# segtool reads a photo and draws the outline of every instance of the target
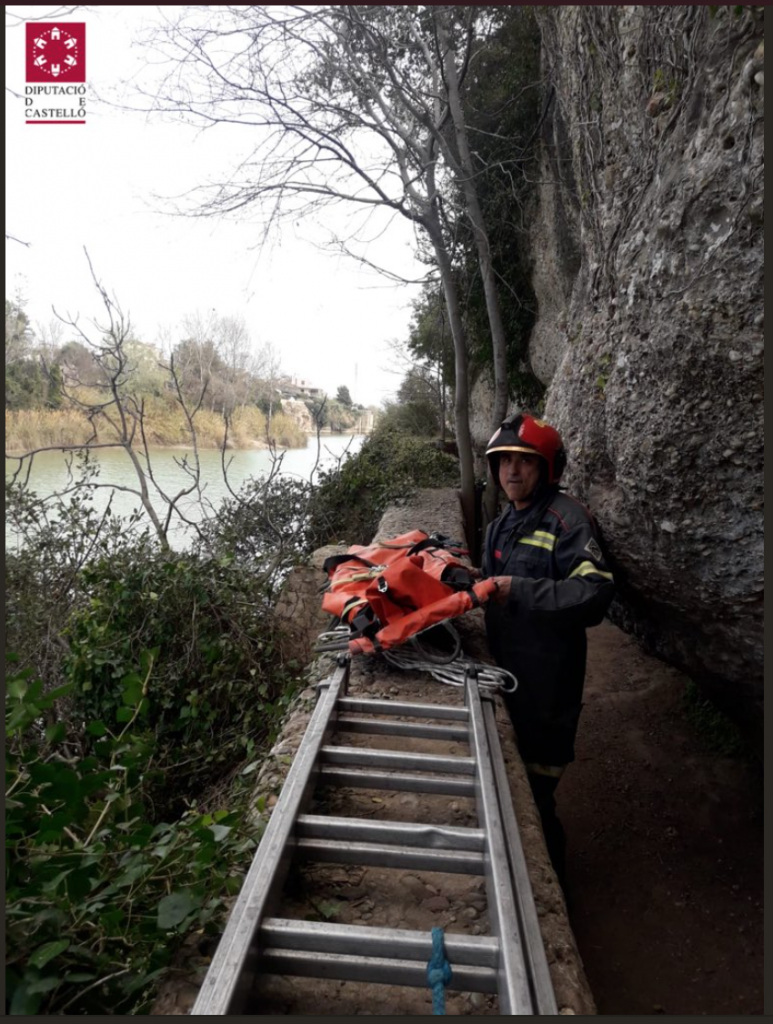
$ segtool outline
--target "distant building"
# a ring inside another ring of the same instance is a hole
[[[288,397],[320,399],[324,397],[325,393],[324,389],[317,387],[307,380],[299,377],[282,377],[279,383],[279,386],[283,395]]]
[[[355,425],[355,432],[361,434],[368,434],[373,430],[374,422],[374,414],[370,409],[366,409],[359,412],[356,424]]]

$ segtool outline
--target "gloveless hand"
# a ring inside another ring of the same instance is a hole
[[[512,576],[498,576],[490,578],[498,586],[490,599],[496,603],[504,605],[508,603],[510,594],[512,580]]]

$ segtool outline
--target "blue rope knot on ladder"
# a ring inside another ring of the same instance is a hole
[[[427,967],[427,980],[432,991],[433,1007],[433,1015],[445,1015],[445,987],[452,981],[452,969],[446,955],[444,944],[444,930],[440,927],[433,927],[431,932],[432,942],[432,955]]]

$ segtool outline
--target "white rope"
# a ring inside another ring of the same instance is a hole
[[[516,676],[504,669],[477,661],[462,655],[449,664],[440,666],[435,663],[424,660],[408,648],[401,648],[382,652],[383,656],[389,663],[407,671],[427,671],[440,683],[457,687],[463,687],[469,674],[477,675],[478,689],[506,693],[514,693],[518,685]]]
[[[435,680],[445,685],[464,687],[468,674],[476,675],[480,690],[497,691],[507,694],[515,692],[518,684],[516,677],[507,670],[460,655],[447,664],[439,664],[424,658],[408,645],[397,648],[380,652],[387,662],[404,671],[425,671],[430,673]],[[348,626],[342,625],[318,635],[318,646],[323,647],[329,645],[343,649],[347,646],[351,632]]]

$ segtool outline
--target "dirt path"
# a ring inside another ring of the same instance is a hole
[[[763,875],[762,788],[760,773],[742,760],[712,754],[686,717],[682,698],[685,676],[642,653],[635,641],[607,623],[589,632],[589,666],[576,760],[558,789],[559,812],[569,837],[568,885],[572,925],[600,1014],[763,1014]]]

